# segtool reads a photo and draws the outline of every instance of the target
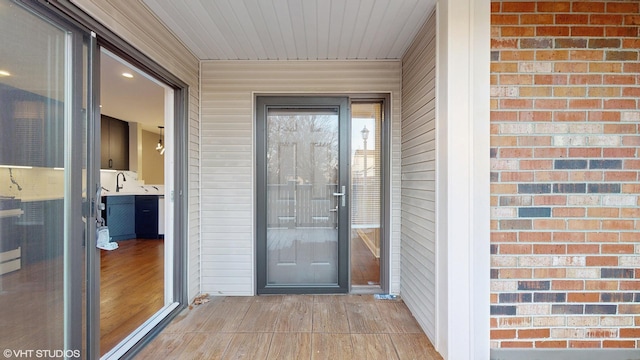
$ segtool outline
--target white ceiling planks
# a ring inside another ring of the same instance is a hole
[[[142,0],[197,57],[204,60],[306,60],[387,59],[399,59],[403,54],[435,5],[435,0],[194,0],[187,2],[177,2],[173,0]]]

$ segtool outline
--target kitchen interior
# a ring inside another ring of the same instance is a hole
[[[0,337],[3,348],[28,349],[37,344],[43,348],[62,349],[65,299],[65,216],[65,179],[69,175],[65,167],[65,95],[63,68],[53,60],[42,66],[42,60],[54,58],[43,44],[35,47],[33,56],[11,62],[8,53],[0,65],[0,301]],[[104,224],[109,230],[109,244],[102,244],[100,252],[100,353],[106,354],[165,306],[164,238],[165,232],[165,159],[172,154],[166,149],[165,108],[166,88],[150,77],[103,49],[100,60],[101,82],[101,190]],[[18,67],[28,73],[28,77],[16,75]],[[82,168],[82,181],[86,184],[86,169]],[[87,190],[83,184],[83,197]]]

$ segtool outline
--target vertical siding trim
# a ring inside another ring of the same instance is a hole
[[[401,291],[403,299],[429,338],[435,343],[436,333],[436,177],[435,99],[436,81],[436,19],[434,11],[429,17],[402,59],[403,67],[402,100],[402,227],[401,236],[402,246]]]

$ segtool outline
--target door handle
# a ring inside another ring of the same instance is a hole
[[[341,206],[344,207],[346,206],[346,186],[341,186],[341,192],[338,193],[336,192],[333,193],[333,196],[340,197],[341,197]]]
[[[338,212],[338,207],[336,206],[335,208],[327,210],[330,212]]]

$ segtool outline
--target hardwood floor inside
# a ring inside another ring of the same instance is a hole
[[[102,356],[110,350],[164,306],[164,241],[160,239],[137,239],[118,242],[119,248],[113,251],[101,251],[100,320],[100,352]]]
[[[442,360],[405,305],[401,300],[377,300],[371,295],[273,295],[252,297],[212,297],[210,302],[183,311],[169,326],[138,354],[135,359],[330,359],[413,359]]]
[[[361,237],[359,236],[357,231],[352,230],[351,235],[351,281],[352,285],[380,285],[380,261],[367,246]]]

